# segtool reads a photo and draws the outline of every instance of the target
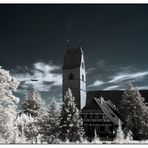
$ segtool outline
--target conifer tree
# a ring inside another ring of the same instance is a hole
[[[135,88],[130,82],[126,87],[126,88],[121,99],[120,104],[120,110],[122,113],[123,119],[125,120],[126,124],[127,127],[131,130],[133,134],[133,138],[136,140],[140,138],[142,136],[147,135],[147,131],[145,130],[147,127],[146,121],[147,119],[146,107],[144,103],[144,98],[142,97],[141,96],[137,88]]]
[[[125,141],[127,142],[125,143],[129,143],[132,142],[133,139],[132,132],[129,130],[127,133]]]
[[[45,111],[45,105],[43,99],[41,97],[40,93],[36,90],[32,89],[34,90],[29,91],[26,96],[26,99],[23,103],[21,107],[22,107],[22,112],[28,115],[31,115],[33,117],[39,117],[41,114],[42,116]]]
[[[96,127],[94,130],[94,135],[95,135],[92,141],[93,144],[96,144],[101,143],[99,136],[97,134]]]
[[[26,99],[22,105],[22,111],[18,114],[25,114],[29,117],[32,117],[34,120],[28,124],[27,125],[26,129],[28,130],[23,129],[25,130],[25,135],[27,139],[33,143],[38,143],[38,138],[40,133],[39,133],[41,126],[42,122],[41,122],[43,118],[47,113],[43,99],[42,99],[40,94],[37,90],[33,90],[31,91],[27,94]]]
[[[44,142],[51,143],[59,143],[58,134],[59,136],[59,111],[57,109],[57,104],[55,98],[52,98],[52,100],[48,108],[47,113],[41,120],[42,124],[41,123],[41,128],[40,133],[44,136],[42,137]]]
[[[75,99],[73,96],[72,92],[69,88],[68,90],[65,94],[64,98],[60,115],[60,133],[59,138],[63,141],[69,140],[71,142],[81,141],[82,139],[82,135],[83,137],[84,131],[82,126],[83,122],[82,124],[82,119],[81,119],[79,110],[76,108]]]

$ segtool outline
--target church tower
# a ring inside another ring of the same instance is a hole
[[[86,88],[86,76],[85,67],[84,58],[84,54],[81,47],[77,48],[67,48],[64,56],[63,69],[63,98],[65,93],[69,87],[72,91],[74,98],[75,96],[75,101],[76,105],[79,110],[83,108],[81,107],[84,107],[86,102],[86,93],[87,95]]]

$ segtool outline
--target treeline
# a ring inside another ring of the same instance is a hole
[[[76,107],[75,103],[74,98],[70,89],[66,92],[63,103],[61,107],[60,112],[57,108],[55,99],[53,98],[49,106],[46,107],[45,103],[41,97],[40,93],[36,90],[32,90],[27,93],[25,101],[21,105],[21,109],[18,113],[16,110],[19,102],[19,98],[18,98],[13,95],[13,91],[17,91],[16,90],[19,84],[16,79],[10,76],[9,72],[4,70],[5,69],[0,68],[0,142],[3,143],[59,143],[68,141],[71,142],[82,142],[83,136],[84,135],[83,124],[79,111]]]
[[[0,143],[45,143],[49,144],[68,143],[88,143],[87,139],[84,135],[83,122],[80,116],[79,110],[76,107],[75,103],[74,98],[70,89],[65,93],[64,100],[60,109],[57,109],[56,99],[55,101],[54,97],[48,107],[46,107],[45,103],[41,97],[40,93],[36,90],[32,90],[27,93],[25,100],[21,104],[21,109],[18,113],[16,110],[20,99],[13,95],[13,93],[17,88],[19,84],[16,79],[10,76],[9,72],[1,68],[0,69]],[[121,99],[119,109],[128,129],[130,132],[124,136],[124,130],[120,124],[119,128],[117,129],[117,133],[114,142],[120,143],[121,141],[125,143],[133,138],[139,140],[141,136],[147,138],[148,132],[148,109],[145,103],[138,90],[130,84],[128,84]],[[96,143],[101,143],[99,137],[95,134],[94,140],[91,142]]]

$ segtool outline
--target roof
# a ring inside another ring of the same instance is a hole
[[[81,46],[80,48],[70,48],[66,49],[65,55],[64,56],[63,69],[70,69],[80,67],[81,61],[81,56],[83,53]]]
[[[87,104],[86,105],[86,106],[82,108],[82,112],[86,112],[84,111],[90,112],[88,111],[97,112],[102,112],[107,116],[110,121],[117,125],[118,125],[120,119],[121,123],[123,123],[123,122],[118,113],[118,111],[116,107],[108,100],[109,101],[102,99],[104,98],[95,98],[93,99]]]
[[[109,100],[118,107],[119,105],[120,100],[123,94],[123,90],[110,90],[106,91],[102,90],[97,90],[99,91],[88,91],[87,93],[87,97],[86,104],[90,102],[90,100],[92,100],[94,98],[98,98],[102,97],[106,100]],[[139,91],[142,97],[144,97],[146,102],[148,102],[148,90],[141,90]]]
[[[82,108],[82,112],[85,110],[87,110],[87,112],[93,112],[91,111],[95,112],[99,112],[103,111],[99,108],[97,103],[95,99],[91,99],[91,101],[86,105]]]

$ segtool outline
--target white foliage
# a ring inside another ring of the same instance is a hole
[[[22,105],[23,112],[28,115],[30,115],[35,118],[37,117],[37,118],[44,115],[45,111],[45,104],[42,98],[41,97],[40,93],[36,90],[32,90],[28,92],[26,96],[26,99]]]
[[[18,98],[13,95],[13,90],[14,92],[17,88],[19,84],[16,79],[11,76],[10,77],[9,71],[3,70],[5,69],[0,68],[0,136],[3,142],[5,141],[5,143],[13,143],[15,133],[14,132],[15,128],[14,121],[16,117],[16,108],[19,101],[19,98]]]
[[[132,134],[133,133],[129,130],[125,139],[126,144],[127,143],[130,143],[133,139]]]
[[[40,133],[42,133],[43,137],[42,135],[42,140],[49,143],[60,143],[58,142],[59,130],[59,110],[58,112],[55,98],[52,98],[52,100],[48,108],[47,112],[48,113],[43,116],[41,116],[40,121]]]
[[[125,135],[122,129],[122,125],[120,119],[118,122],[118,127],[116,135],[114,142],[117,143],[125,143]]]
[[[16,90],[19,84],[19,83],[14,77],[10,76],[9,71],[3,70],[5,69],[0,68],[0,106],[5,107],[16,108],[17,106],[18,101],[19,103],[19,98],[16,97],[11,93]]]
[[[81,141],[81,139],[84,133],[84,130],[82,124],[83,126],[83,122],[80,116],[79,110],[77,108],[75,102],[75,98],[74,98],[71,90],[69,88],[68,91],[65,93],[64,98],[60,115],[60,134],[59,138],[63,141],[67,140],[68,139],[72,142]]]
[[[15,125],[16,125],[18,130],[19,136],[16,137],[18,137],[18,141],[17,139],[16,143],[28,143],[28,141],[26,140],[28,140],[25,135],[25,133],[29,131],[29,124],[31,124],[35,121],[34,120],[31,116],[26,116],[28,115],[21,113],[23,114],[18,115],[15,121]]]
[[[26,95],[26,99],[22,105],[22,109],[24,109],[20,112],[23,113],[23,117],[26,123],[27,121],[28,123],[25,127],[24,132],[25,130],[25,135],[31,144],[32,143],[41,143],[43,134],[40,135],[39,133],[41,132],[41,126],[43,125],[43,121],[42,120],[46,119],[47,113],[43,99],[41,97],[40,93],[36,90],[31,90],[33,91],[28,91],[30,92]],[[29,118],[30,116],[30,120]],[[29,119],[29,122],[28,121]]]
[[[79,116],[79,112],[74,101],[75,100],[70,89],[69,88],[65,95],[59,124],[59,114],[56,109],[56,102],[51,104],[48,114],[45,110],[43,101],[38,91],[34,91],[27,96],[27,100],[23,107],[24,112],[26,108],[26,112],[17,115],[16,110],[17,105],[20,99],[16,97],[12,94],[17,88],[19,84],[16,79],[9,75],[9,71],[4,70],[0,66],[0,143],[16,143],[21,144],[25,143],[40,144],[45,144],[49,143],[54,144],[78,144],[82,143],[93,144],[108,143],[106,144],[113,143],[121,144],[128,143],[133,143],[137,144],[148,143],[148,140],[138,141],[134,141],[131,132],[129,131],[126,138],[122,129],[121,121],[119,119],[119,124],[116,136],[114,141],[101,141],[97,134],[95,129],[95,137],[91,143],[86,139],[82,137],[84,133],[83,134],[82,121]],[[139,106],[139,109],[146,112],[147,110],[143,103],[143,99],[134,87],[130,86],[124,94],[126,99],[122,102],[128,104],[131,100],[127,100],[126,97],[131,96],[135,99],[133,104],[132,102],[132,109],[137,109]],[[59,133],[60,132],[62,137],[66,138],[64,142],[58,139]],[[38,134],[41,129],[41,124],[44,123],[44,129],[42,134]],[[134,113],[132,117],[137,118],[137,120],[141,112],[137,112],[137,114]],[[131,117],[126,121],[131,122]],[[73,132],[73,130],[74,129],[77,131]],[[30,114],[24,114],[28,112]],[[41,122],[41,120],[45,120]],[[45,135],[45,131],[47,132]],[[129,107],[131,106],[126,106]]]
[[[2,144],[6,143],[6,139],[0,135],[0,143]]]
[[[95,128],[94,133],[95,134],[94,138],[91,143],[96,144],[102,143],[100,140],[99,135],[98,137],[97,133]]]
[[[85,138],[82,140],[82,143],[87,144],[91,143]]]
[[[125,92],[124,90],[123,95],[120,101],[120,111],[125,122],[126,122],[126,126],[131,130],[133,134],[133,138],[137,140],[138,140],[142,137],[146,137],[148,135],[147,128],[148,130],[148,126],[147,121],[148,121],[147,108],[144,102],[144,98],[141,95],[137,88],[135,87],[130,83],[126,86]]]
[[[41,142],[42,140],[42,135],[38,134],[36,140],[37,138],[37,142],[35,143],[40,144],[43,142]]]

